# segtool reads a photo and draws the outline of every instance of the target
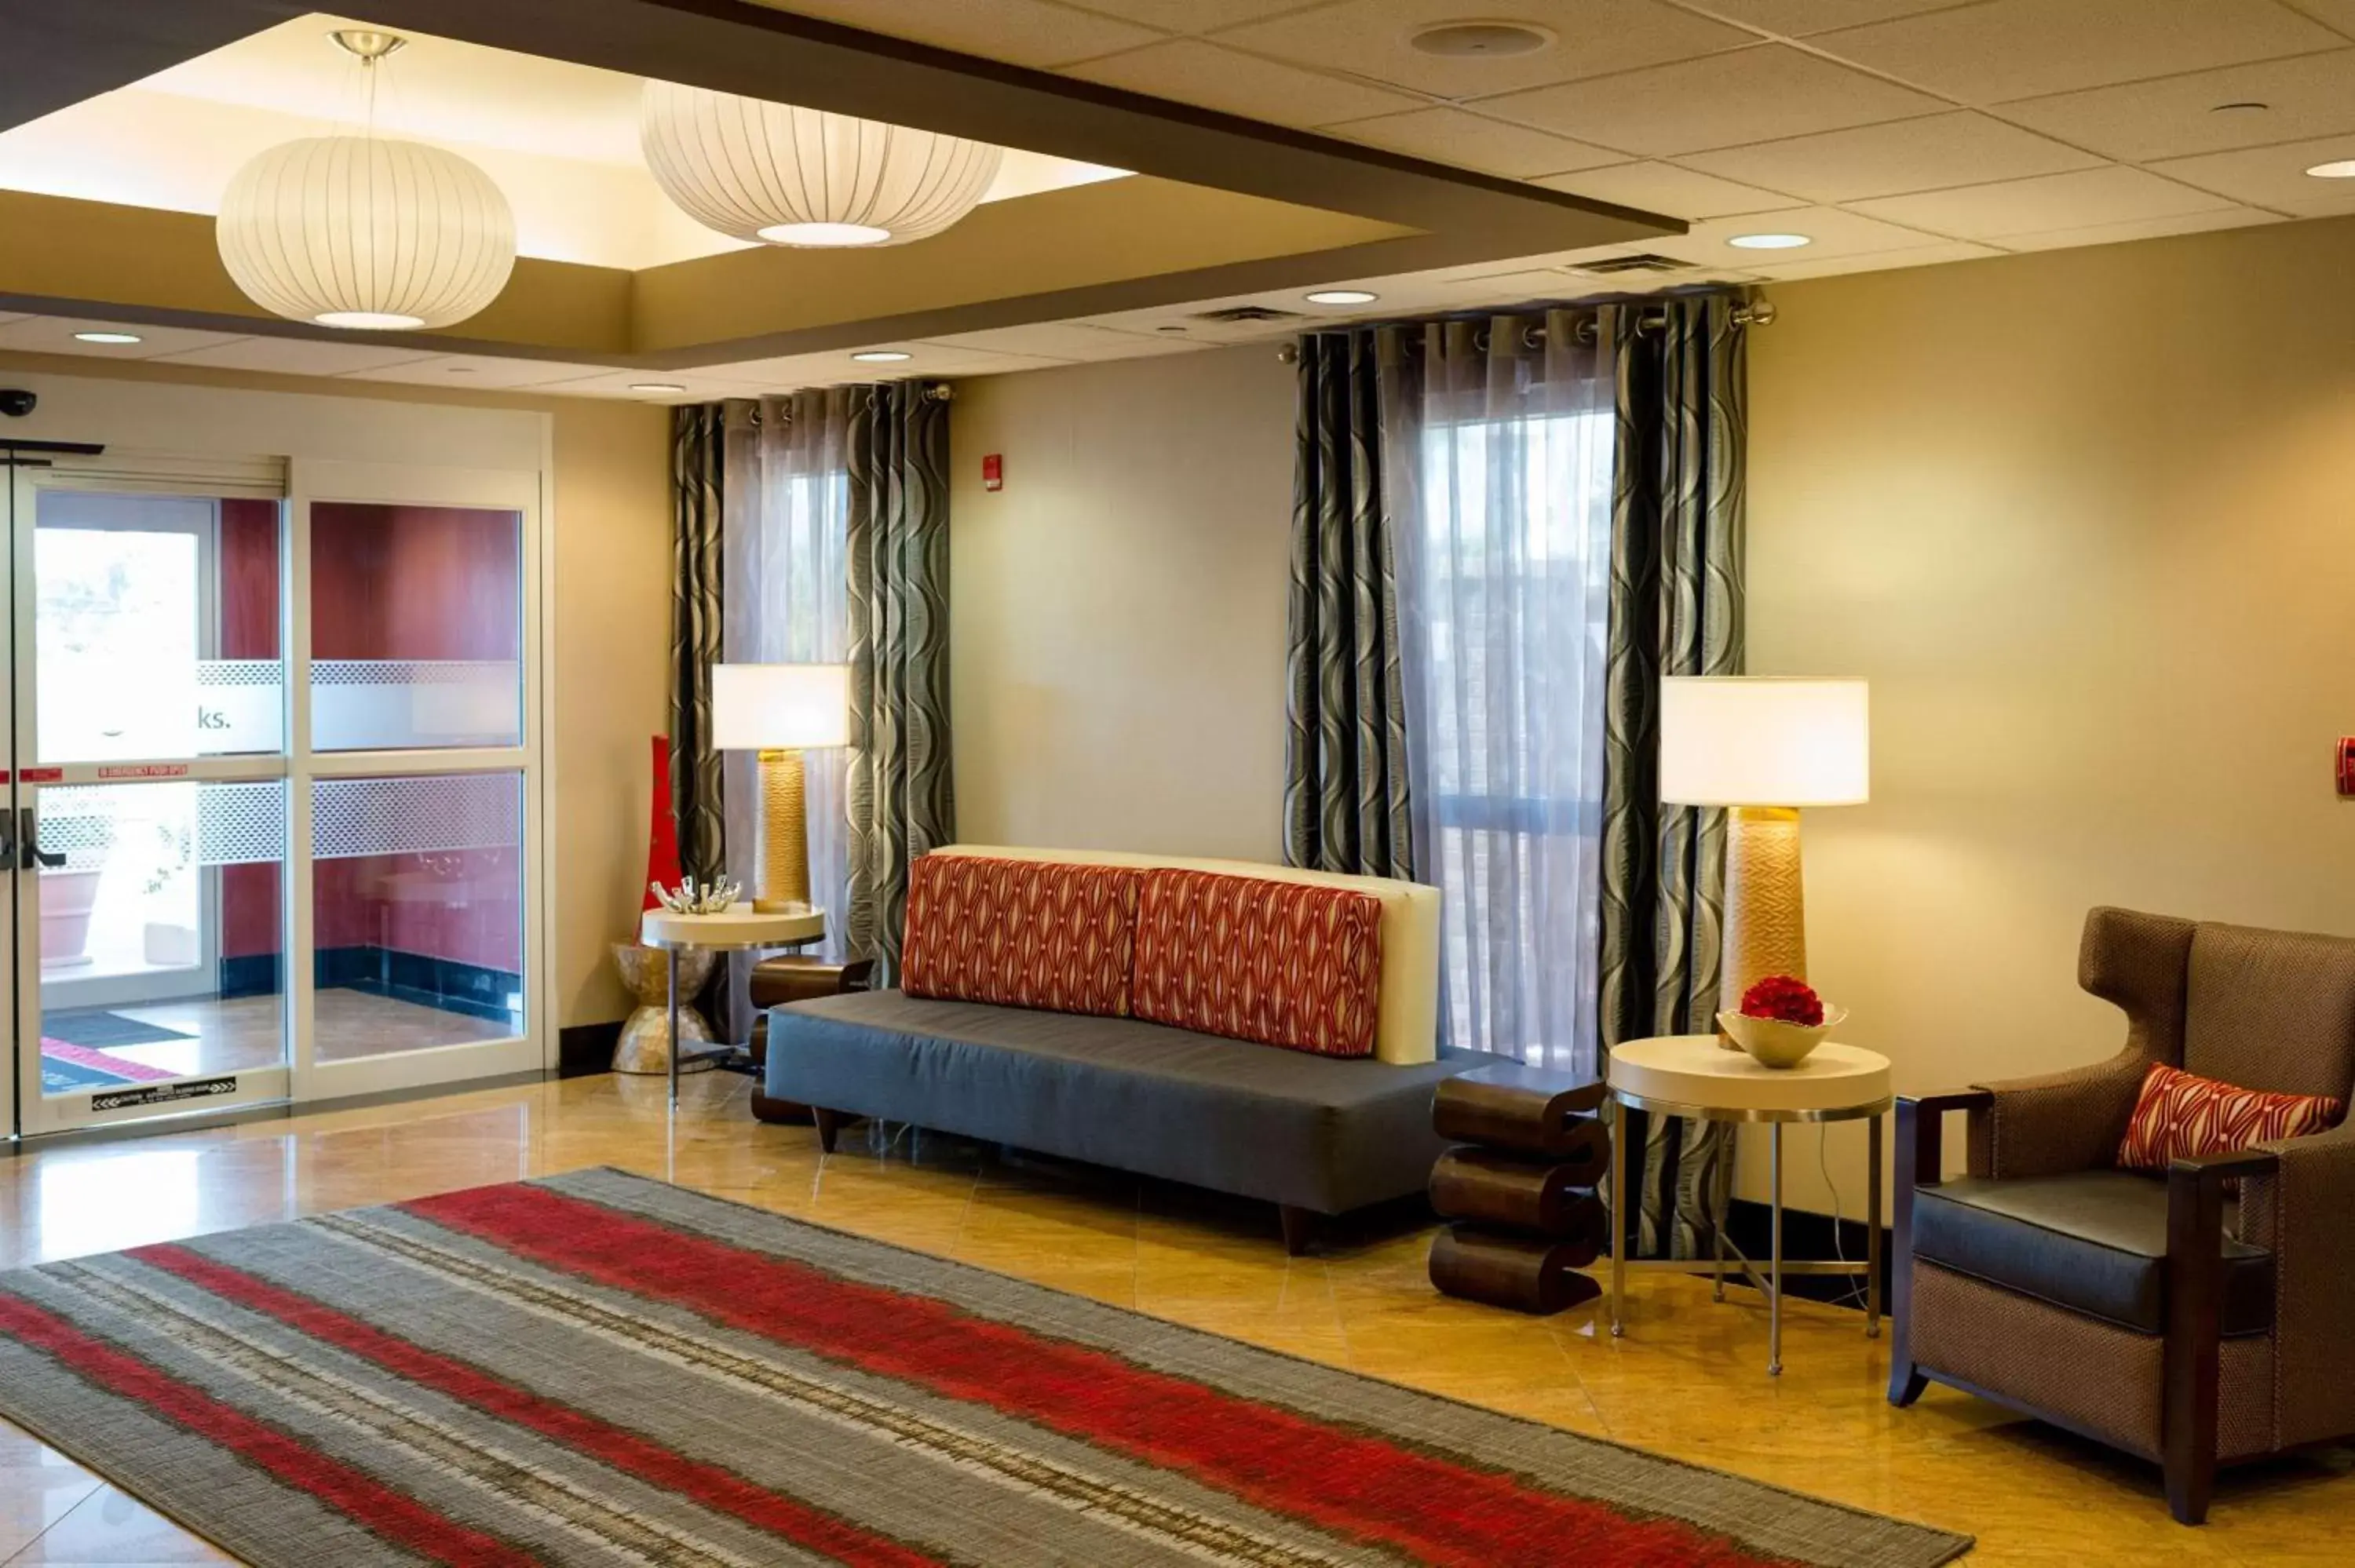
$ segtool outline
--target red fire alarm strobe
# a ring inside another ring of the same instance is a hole
[[[1003,473],[1002,458],[1000,454],[992,453],[985,456],[982,461],[982,472],[985,489],[991,492],[1000,491],[1003,487]]]
[[[2338,745],[2336,775],[2338,793],[2344,798],[2355,799],[2355,736],[2344,736],[2339,739]]]

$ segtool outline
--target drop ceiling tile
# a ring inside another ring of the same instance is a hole
[[[165,354],[219,345],[238,340],[240,334],[162,326],[27,314],[0,324],[0,348],[27,352],[76,355],[123,359],[151,359]],[[95,344],[78,342],[73,334],[88,331],[120,332],[137,335],[142,341],[133,344]]]
[[[1787,46],[1769,44],[1677,64],[1480,101],[1481,111],[1644,156],[1667,156],[1938,112],[1948,107],[1937,100],[1842,67]]]
[[[158,355],[158,362],[249,371],[306,376],[330,376],[377,369],[437,356],[419,349],[292,337],[252,336],[238,338],[212,346]]]
[[[1814,202],[1839,202],[2003,179],[2022,178],[2096,166],[2102,159],[1981,114],[1966,111],[1819,133],[1815,135],[1690,154],[1685,161],[1696,168],[1731,179],[1789,191]]]
[[[1984,259],[2004,255],[2003,249],[1965,242],[1944,243],[1861,255],[1820,258],[1812,260],[1762,264],[1755,270],[1762,278],[1772,281],[1792,281]]]
[[[1178,39],[1093,61],[1063,73],[1076,78],[1278,124],[1299,126],[1325,125],[1420,106],[1417,101],[1401,93],[1250,56],[1198,40]]]
[[[512,390],[539,387],[550,383],[579,379],[608,372],[609,366],[478,355],[442,355],[366,370],[342,373],[346,378],[376,380],[480,390]]]
[[[2215,195],[2135,168],[2112,165],[2094,170],[1858,202],[1855,210],[1954,238],[2000,240],[2009,236],[2169,217],[2216,210],[2230,205]]]
[[[1052,67],[1156,42],[1161,35],[1142,26],[1041,0],[790,0],[791,12],[1021,66]]]
[[[849,360],[846,350],[783,356],[700,367],[703,374],[772,392],[864,382],[893,380],[919,374],[911,361],[894,365],[859,365]]]
[[[1837,207],[1810,207],[1742,215],[1700,223],[1687,235],[1645,242],[1639,249],[1689,260],[1711,267],[1731,267],[1750,270],[1772,264],[1902,250],[1939,242],[1946,238]],[[1807,236],[1812,243],[1797,250],[1764,251],[1737,248],[1727,243],[1735,237],[1757,233],[1794,233]]]
[[[653,371],[640,369],[604,372],[585,377],[563,379],[530,387],[535,395],[605,397],[666,405],[675,405],[752,396],[763,389],[757,382],[714,376],[706,371]],[[635,390],[644,386],[677,387],[677,391],[650,393]]]
[[[944,350],[979,350],[983,352],[1028,355],[1056,360],[1083,361],[1107,357],[1128,357],[1142,353],[1182,351],[1183,345],[1074,323],[1042,323],[1026,325],[973,332],[925,341]]]
[[[1364,144],[1512,178],[1564,173],[1621,161],[1621,154],[1543,132],[1485,118],[1455,108],[1434,107],[1324,127],[1327,133]]]
[[[2319,21],[2351,39],[2355,39],[2355,0],[2286,0],[2293,8]]]
[[[1793,194],[1758,188],[1667,163],[1647,161],[1585,171],[1536,181],[1540,185],[1605,202],[1692,220],[1792,207]]]
[[[2346,40],[2275,0],[1990,0],[1980,4],[1824,35],[1812,42],[1840,58],[1971,103],[1992,103],[2341,47]]]
[[[1787,37],[1796,37],[1950,7],[1969,0],[1692,0],[1692,8],[1732,22]]]
[[[1176,33],[1197,34],[1320,5],[1328,0],[1072,0],[1086,9]]]
[[[2355,132],[2355,49],[2343,49],[2008,103],[2003,116],[2115,158],[2136,163]],[[2219,110],[2220,104],[2263,103],[2264,109]]]
[[[1507,306],[1563,301],[1594,290],[1586,280],[1574,279],[1560,269],[1504,272],[1453,282],[1441,292],[1448,308],[1461,310],[1491,305]]]
[[[1471,98],[1678,60],[1752,43],[1753,34],[1650,0],[1518,0],[1508,12],[1512,22],[1529,25],[1551,36],[1547,47],[1525,54],[1449,57],[1428,54],[1412,46],[1412,35],[1432,25],[1497,17],[1496,0],[1344,0],[1337,5],[1220,32],[1219,42],[1294,62],[1336,69],[1443,98]]]
[[[2355,210],[2355,179],[2322,179],[2304,174],[2305,169],[2322,164],[2355,159],[2355,133],[2267,147],[2244,149],[2157,162],[2152,171],[2236,201],[2307,216],[2318,216]]]
[[[2243,207],[2190,215],[2008,236],[2000,242],[2008,249],[2019,251],[2052,249],[2163,238],[2283,221],[2275,216]]]

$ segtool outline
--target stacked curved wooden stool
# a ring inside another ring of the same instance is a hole
[[[1601,1295],[1601,1285],[1583,1272],[1608,1250],[1608,1214],[1594,1190],[1608,1171],[1611,1129],[1593,1114],[1604,1100],[1605,1086],[1523,1065],[1483,1069],[1444,1080],[1434,1093],[1433,1123],[1440,1135],[1459,1141],[1433,1168],[1428,1192],[1434,1209],[1451,1223],[1433,1243],[1428,1267],[1433,1286],[1445,1294],[1534,1313],[1553,1313]]]

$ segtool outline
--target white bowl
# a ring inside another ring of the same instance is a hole
[[[1717,1016],[1721,1030],[1742,1050],[1765,1067],[1780,1069],[1794,1067],[1806,1058],[1848,1015],[1848,1009],[1827,1007],[1823,1024],[1807,1026],[1775,1019],[1749,1016],[1736,1012],[1721,1012]]]

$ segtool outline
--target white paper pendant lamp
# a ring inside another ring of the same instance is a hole
[[[697,221],[723,234],[786,246],[842,247],[901,244],[940,233],[965,217],[986,194],[998,171],[1003,151],[993,144],[650,79],[642,99],[641,138],[645,163],[668,197]]]
[[[413,330],[448,326],[474,315],[498,297],[512,272],[516,253],[515,220],[506,196],[484,171],[456,154],[413,142],[380,139],[374,132],[377,82],[385,59],[406,46],[400,35],[348,27],[329,34],[332,43],[360,62],[366,84],[366,130],[361,133],[300,139],[268,149],[239,170],[224,194],[217,223],[217,242],[223,263],[240,290],[263,307],[289,319],[345,329]]]
[[[216,232],[222,260],[242,292],[282,317],[334,327],[413,330],[448,326],[474,315],[496,299],[511,275],[516,251],[513,211],[496,185],[477,166],[450,152],[416,143],[346,135],[297,140],[265,151],[235,175],[223,199]]]

